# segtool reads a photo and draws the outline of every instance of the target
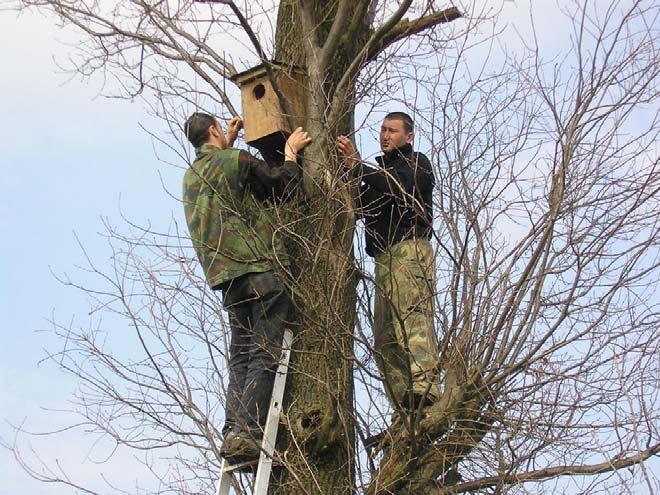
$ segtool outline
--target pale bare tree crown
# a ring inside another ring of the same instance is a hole
[[[285,205],[277,205],[277,233],[286,237],[295,268],[276,267],[290,286],[296,306],[296,342],[291,365],[273,493],[399,494],[504,493],[623,493],[653,493],[658,490],[658,376],[660,251],[658,143],[658,4],[652,1],[600,2],[562,1],[558,8],[571,33],[554,47],[538,41],[544,19],[533,16],[532,35],[519,38],[514,46],[499,47],[502,19],[473,3],[460,8],[428,1],[377,2],[373,1],[197,2],[17,0],[18,8],[41,8],[84,35],[71,68],[82,75],[110,74],[120,82],[120,97],[143,97],[169,125],[184,166],[191,157],[179,126],[193,110],[232,117],[226,139],[232,144],[240,131],[239,93],[229,77],[252,65],[265,64],[291,133],[286,151],[290,159],[305,147],[303,193]],[[53,322],[64,346],[51,358],[82,382],[76,408],[79,426],[113,439],[122,452],[147,451],[159,493],[214,493],[226,376],[227,328],[219,299],[206,288],[185,232],[175,225],[167,233],[128,225],[125,232],[107,227],[116,253],[111,262],[88,259],[87,270],[98,278],[98,286],[63,277],[63,284],[84,290],[93,301],[93,312],[113,312],[131,332],[138,360],[104,346],[102,331]],[[375,155],[383,113],[405,107],[415,120],[415,145],[431,156],[438,184],[434,198],[437,284],[434,288],[441,400],[421,415],[392,411],[385,400],[373,350],[373,264],[362,252],[355,200],[359,180],[344,170]],[[306,69],[306,119],[299,123],[280,86],[274,60]],[[40,469],[18,445],[17,456],[36,478],[77,486],[76,476]],[[371,457],[362,445],[364,438],[390,427]]]

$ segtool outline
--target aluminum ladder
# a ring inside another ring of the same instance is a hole
[[[253,495],[267,495],[278,429],[283,397],[285,388],[293,336],[292,330],[285,329],[283,339],[282,352],[274,380],[272,393],[262,441],[259,460],[231,465],[223,458],[221,465],[221,476],[217,483],[216,495],[229,495],[229,490],[233,486],[237,494],[240,493],[240,488],[236,482],[233,473],[253,465],[257,462],[257,468],[253,488]]]

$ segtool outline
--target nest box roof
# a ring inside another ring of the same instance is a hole
[[[263,63],[244,71],[236,74],[230,77],[231,81],[235,82],[240,86],[259,78],[266,77],[267,74],[265,66]],[[293,75],[294,73],[301,74],[305,74],[306,72],[303,68],[290,64],[286,64],[275,61],[270,61],[269,63],[275,72],[288,73],[286,74]]]

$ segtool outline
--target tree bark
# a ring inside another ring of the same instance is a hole
[[[294,264],[292,289],[298,326],[285,397],[285,427],[280,439],[286,465],[277,473],[272,492],[278,494],[328,493],[349,494],[355,491],[354,467],[355,443],[353,408],[353,330],[355,319],[355,291],[356,283],[352,242],[355,223],[350,196],[334,148],[336,136],[351,131],[355,94],[341,96],[345,110],[338,121],[328,122],[326,118],[330,107],[340,96],[334,94],[334,88],[350,62],[351,51],[368,35],[368,26],[364,23],[353,40],[344,38],[332,55],[332,62],[324,64],[313,53],[326,42],[334,19],[340,8],[349,8],[346,2],[307,2],[304,13],[315,28],[312,34],[305,30],[299,2],[282,1],[278,14],[275,54],[276,61],[302,66],[308,73],[305,121],[298,120],[314,139],[306,149],[303,163],[304,177],[304,198],[286,214],[293,227],[288,245]]]

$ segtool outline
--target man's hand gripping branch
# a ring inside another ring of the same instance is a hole
[[[360,162],[361,158],[352,141],[346,136],[342,135],[337,137],[336,148],[342,160],[342,164],[347,171],[353,171]]]
[[[243,128],[243,120],[239,117],[235,117],[227,122],[227,130],[226,134],[227,144],[228,147],[233,147],[233,145],[238,136],[239,131]]]

